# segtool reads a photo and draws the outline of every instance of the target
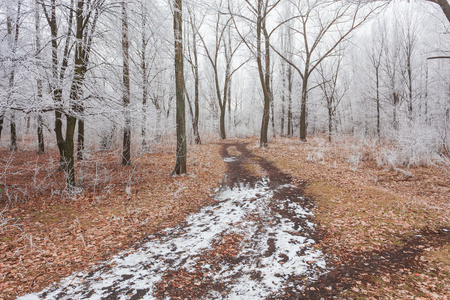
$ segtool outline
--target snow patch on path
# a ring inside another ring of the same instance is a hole
[[[216,197],[217,203],[204,208],[198,213],[189,216],[183,226],[168,229],[162,234],[150,236],[150,240],[136,251],[122,252],[111,261],[105,262],[92,272],[75,274],[63,280],[57,285],[50,287],[39,293],[27,295],[18,299],[22,300],[49,299],[104,299],[110,297],[126,299],[139,295],[146,299],[154,299],[155,284],[162,279],[165,271],[181,269],[192,270],[201,254],[212,249],[213,242],[225,234],[238,234],[244,237],[238,257],[238,263],[222,262],[219,270],[208,265],[202,266],[202,271],[210,275],[217,282],[226,284],[228,292],[220,294],[211,290],[206,296],[211,299],[256,299],[262,299],[281,290],[292,276],[299,276],[307,280],[315,280],[326,267],[322,252],[313,247],[315,242],[299,224],[298,219],[303,219],[307,227],[313,227],[312,223],[305,219],[312,215],[311,211],[301,206],[300,202],[295,199],[278,200],[273,197],[274,191],[270,190],[267,179],[263,179],[253,187],[244,184],[222,190]],[[293,218],[274,213],[273,208],[288,211]],[[277,190],[295,188],[290,185],[279,186]]]

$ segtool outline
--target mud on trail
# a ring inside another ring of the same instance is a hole
[[[332,259],[333,249],[322,249],[330,259],[318,248],[317,244],[326,232],[316,232],[313,213],[314,201],[304,195],[303,190],[305,183],[292,178],[278,169],[270,162],[252,153],[248,148],[248,143],[228,143],[222,143],[221,155],[227,166],[227,172],[224,176],[222,184],[214,196],[215,202],[189,217],[180,225],[151,236],[132,249],[117,255],[112,261],[106,261],[89,273],[74,274],[60,283],[39,293],[25,296],[21,299],[245,299],[330,299],[358,285],[362,281],[371,281],[371,275],[403,268],[411,268],[420,263],[417,258],[427,243],[448,243],[448,233],[423,233],[422,237],[414,237],[400,249],[386,249],[378,253],[357,253],[353,256],[339,261]]]

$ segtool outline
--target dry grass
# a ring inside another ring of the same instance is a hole
[[[331,255],[337,256],[341,259],[351,258],[355,253],[370,253],[394,247],[402,247],[410,237],[420,233],[425,228],[432,231],[450,227],[450,177],[446,168],[441,166],[412,168],[407,171],[412,175],[407,176],[401,171],[378,167],[374,160],[362,153],[357,165],[339,150],[339,145],[328,145],[322,141],[314,141],[301,144],[295,139],[277,139],[266,149],[253,149],[256,153],[274,162],[277,167],[290,174],[299,181],[307,180],[306,193],[315,198],[317,204],[316,217],[320,225],[320,230],[325,233],[320,245]],[[351,297],[363,299],[380,297],[394,299],[412,299],[416,297],[424,297],[428,299],[446,299],[450,293],[450,280],[449,249],[448,240],[442,245],[427,249],[420,258],[423,263],[421,268],[413,271],[404,272],[397,281],[400,286],[395,286],[390,278],[372,278],[373,283],[360,289],[342,294],[342,298]]]
[[[189,148],[188,175],[181,177],[169,177],[174,161],[174,146],[168,143],[152,147],[151,152],[136,156],[131,167],[119,166],[119,151],[89,153],[84,161],[78,164],[78,179],[85,191],[79,195],[65,195],[62,190],[63,174],[56,172],[57,163],[54,152],[39,157],[30,152],[20,151],[11,156],[5,151],[0,152],[2,203],[5,208],[0,215],[0,298],[9,299],[28,292],[37,291],[74,271],[83,270],[133,244],[147,235],[176,224],[208,202],[212,189],[218,187],[226,167],[220,156],[220,144],[210,144]],[[356,253],[372,253],[386,248],[403,246],[407,240],[425,228],[433,230],[450,227],[450,176],[445,166],[421,167],[404,170],[378,167],[372,151],[327,143],[320,139],[301,144],[295,139],[278,139],[272,142],[268,149],[259,149],[256,139],[251,139],[251,151],[271,161],[284,172],[291,174],[298,183],[307,182],[306,192],[317,200],[316,216],[320,232],[324,233],[320,246],[330,255],[342,260],[349,259]],[[400,270],[394,274],[372,277],[354,290],[342,291],[341,298],[366,299],[420,299],[446,299],[450,293],[450,277],[449,244],[426,248],[418,259],[421,263],[417,269]]]
[[[84,190],[83,194],[70,196],[61,194],[57,181],[63,182],[63,174],[56,172],[57,164],[47,165],[54,153],[39,157],[29,152],[17,152],[11,161],[7,175],[7,187],[11,192],[18,188],[23,189],[28,186],[28,192],[25,198],[9,199],[3,194],[2,202],[5,208],[1,214],[0,243],[0,299],[11,299],[23,294],[40,290],[46,286],[73,272],[87,268],[127,247],[129,247],[146,236],[183,221],[186,215],[196,211],[211,200],[209,196],[219,184],[225,169],[224,162],[219,158],[219,145],[190,146],[187,176],[170,177],[174,162],[174,153],[171,147],[159,147],[148,153],[134,157],[133,166],[127,167],[120,167],[116,152],[101,152],[89,154],[84,162],[79,164],[77,173]],[[24,168],[31,160],[33,168]],[[35,189],[33,181],[34,176],[38,185]],[[4,160],[6,155],[2,153]]]

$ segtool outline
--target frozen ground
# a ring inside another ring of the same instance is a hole
[[[104,262],[88,273],[78,273],[66,278],[59,283],[38,293],[22,296],[19,300],[50,299],[245,299],[262,299],[289,294],[302,294],[303,289],[325,272],[325,260],[323,254],[314,247],[314,225],[312,221],[312,202],[302,197],[302,189],[290,184],[289,179],[268,163],[256,158],[246,150],[245,145],[237,145],[234,150],[239,156],[231,156],[225,151],[223,155],[228,167],[230,176],[226,184],[216,194],[215,203],[188,217],[185,223],[148,238],[148,241],[136,249],[120,253],[113,260]],[[254,177],[247,170],[250,164],[259,165],[270,177]]]
[[[223,189],[216,197],[217,204],[202,209],[199,213],[191,215],[183,226],[166,230],[162,235],[151,236],[149,241],[136,250],[119,254],[111,261],[104,263],[93,272],[75,274],[61,281],[59,285],[53,286],[39,293],[22,296],[20,300],[43,299],[104,299],[108,298],[129,299],[154,299],[155,284],[160,281],[165,273],[171,270],[183,269],[188,272],[199,265],[198,261],[204,252],[212,249],[213,243],[225,235],[232,234],[242,236],[239,254],[233,262],[226,261],[220,262],[219,268],[206,264],[201,264],[201,271],[215,282],[225,284],[226,289],[221,291],[210,290],[205,292],[204,297],[214,299],[260,299],[273,295],[288,285],[292,288],[301,290],[303,286],[289,279],[294,276],[307,280],[314,280],[326,268],[322,253],[313,247],[314,241],[309,235],[314,226],[307,218],[313,213],[302,207],[298,199],[274,199],[273,193],[296,188],[290,185],[284,185],[275,190],[269,188],[267,179],[263,179],[254,186],[242,185]],[[299,219],[303,219],[303,227],[299,225]]]

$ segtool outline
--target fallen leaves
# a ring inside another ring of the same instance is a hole
[[[52,192],[57,188],[49,183],[47,173],[43,172],[38,174],[46,186],[40,189],[28,202],[16,203],[12,209],[4,210],[0,216],[9,222],[0,227],[0,299],[13,299],[20,295],[40,290],[63,277],[87,268],[164,227],[172,226],[181,221],[190,213],[195,211],[212,200],[208,197],[218,185],[225,168],[224,164],[219,155],[219,146],[211,144],[192,147],[188,167],[190,175],[182,177],[169,177],[175,154],[163,147],[152,153],[148,153],[136,158],[133,167],[121,167],[117,161],[115,153],[99,153],[97,158],[93,153],[87,159],[96,163],[89,164],[85,162],[83,167],[84,193],[72,198],[62,197]],[[26,184],[33,182],[34,170],[20,172],[20,177],[10,177],[11,183]],[[17,154],[11,165],[11,171],[20,169],[31,153]],[[38,161],[43,163],[39,170],[51,167],[45,165],[46,161],[41,156]],[[63,174],[57,173],[57,177]]]
[[[345,157],[338,145],[323,146],[314,141],[300,144],[296,140],[286,139],[277,139],[267,149],[261,150],[254,148],[256,153],[274,162],[276,166],[288,173],[298,180],[307,180],[306,192],[316,199],[317,207],[315,211],[322,238],[320,245],[330,256],[336,266],[354,263],[358,260],[368,263],[355,268],[355,273],[342,282],[352,282],[348,291],[341,287],[341,297],[359,297],[370,298],[402,299],[418,297],[427,297],[433,300],[437,295],[444,300],[450,293],[450,265],[448,259],[448,239],[442,234],[443,240],[430,247],[419,243],[433,243],[424,236],[425,241],[418,241],[416,245],[411,245],[411,249],[422,253],[406,263],[415,268],[415,272],[401,270],[397,272],[395,263],[390,265],[392,270],[388,268],[381,274],[376,273],[369,278],[366,274],[373,272],[366,267],[373,266],[371,261],[372,257],[383,251],[390,252],[405,246],[407,242],[419,237],[421,229],[433,231],[442,228],[448,228],[450,223],[450,194],[448,173],[442,168],[419,167],[408,170],[411,174],[406,181],[404,171],[379,169],[370,157],[360,162],[356,168]],[[391,256],[380,256],[378,261],[383,267],[393,261]],[[310,153],[321,153],[320,161],[313,162]],[[404,253],[399,255],[398,259],[406,258],[413,253]],[[434,290],[420,288],[424,286],[429,287],[434,286]],[[396,275],[397,279],[393,280],[392,274]]]

